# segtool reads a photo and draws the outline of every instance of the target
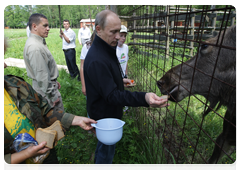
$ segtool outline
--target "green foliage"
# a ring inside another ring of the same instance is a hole
[[[59,28],[59,14],[58,5],[10,5],[5,8],[4,13],[4,25],[9,27],[12,28],[25,28],[27,25],[27,23],[31,14],[36,13],[41,13],[45,15],[48,19],[50,28]],[[79,28],[80,24],[79,23],[81,19],[85,19],[90,18],[90,14],[92,19],[94,19],[97,13],[105,9],[105,5],[90,5],[88,8],[88,5],[61,5],[60,7],[61,17],[61,21],[62,23],[64,19],[68,19],[70,22],[70,26],[72,27]],[[89,12],[89,8],[90,6],[90,10]]]

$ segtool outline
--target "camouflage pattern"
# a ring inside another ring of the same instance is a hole
[[[15,103],[21,113],[27,117],[34,125],[35,129],[40,128],[38,127],[45,128],[49,126],[55,122],[56,120],[60,120],[65,132],[71,125],[72,121],[74,117],[74,115],[65,112],[65,111],[58,108],[52,108],[48,103],[46,99],[44,98],[33,89],[31,85],[30,85],[21,78],[16,76],[10,75],[5,75],[4,78],[4,87],[7,91]],[[10,149],[10,147],[14,139],[12,137],[4,126],[4,149],[5,161],[8,163],[12,162],[8,159],[10,158],[9,154],[14,153],[14,151]]]

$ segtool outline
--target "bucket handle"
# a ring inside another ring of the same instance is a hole
[[[92,122],[91,126],[96,128],[96,124],[93,124]]]

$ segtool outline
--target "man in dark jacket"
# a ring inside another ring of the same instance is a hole
[[[104,10],[97,14],[95,21],[96,35],[92,45],[86,57],[84,64],[84,73],[87,97],[87,110],[90,118],[97,120],[105,118],[116,118],[121,119],[123,114],[123,106],[129,106],[136,107],[140,106],[149,107],[164,107],[168,105],[167,100],[163,100],[154,93],[136,92],[131,92],[123,89],[126,84],[132,82],[128,79],[122,79],[121,67],[118,61],[116,54],[116,50],[117,42],[119,38],[119,34],[121,27],[121,22],[119,18],[116,14],[109,10]],[[95,154],[95,163],[112,163],[114,155],[115,149],[115,145],[105,145],[98,141],[97,148]]]

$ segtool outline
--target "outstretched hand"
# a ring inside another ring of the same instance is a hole
[[[72,125],[75,126],[79,126],[83,129],[88,131],[89,130],[93,129],[92,125],[91,127],[91,123],[97,124],[95,123],[98,123],[94,120],[86,117],[79,116],[75,116],[72,122]]]
[[[167,103],[168,99],[163,99],[158,96],[154,93],[146,93],[145,98],[146,102],[148,103],[150,107],[160,108],[165,107],[170,105],[171,104]]]

